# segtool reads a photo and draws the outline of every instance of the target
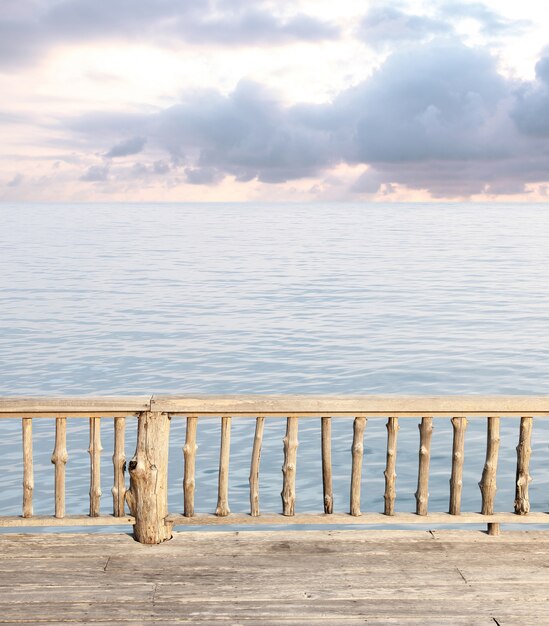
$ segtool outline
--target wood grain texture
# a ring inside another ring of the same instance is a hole
[[[134,538],[141,543],[150,544],[156,544],[165,541],[171,537],[171,527],[165,523],[165,519],[168,514],[168,457],[170,420],[168,414],[153,412],[145,412],[139,415],[136,449],[135,453],[129,465],[130,487],[126,494],[126,501],[132,515],[135,519],[134,530]]]
[[[196,442],[197,426],[198,418],[195,416],[188,416],[186,424],[186,432],[185,443],[183,447],[184,461],[183,493],[184,497],[184,515],[190,517],[194,515],[195,479],[196,456],[198,447]]]
[[[68,454],[66,444],[66,418],[62,417],[56,418],[55,445],[51,460],[55,467],[55,486],[54,490],[55,506],[55,518],[63,518],[65,515],[65,487],[66,465],[68,461]]]
[[[353,440],[351,449],[352,457],[351,479],[350,490],[350,514],[353,516],[361,516],[361,511],[360,507],[362,471],[363,455],[364,448],[363,443],[364,433],[367,421],[366,417],[355,417],[353,424]]]
[[[333,491],[332,468],[332,459],[331,450],[332,446],[331,439],[331,417],[327,416],[321,418],[321,447],[322,469],[323,493],[324,512],[327,514],[333,513]]]
[[[88,452],[90,456],[90,491],[89,489],[90,504],[89,513],[91,517],[97,517],[100,513],[100,499],[102,494],[100,476],[100,463],[102,447],[100,433],[100,418],[92,417],[89,421],[89,445]]]
[[[397,438],[399,427],[398,422],[398,418],[394,417],[389,417],[386,425],[387,429],[387,443],[386,468],[384,473],[385,481],[384,506],[384,511],[385,515],[394,515],[394,510],[396,495],[396,466],[397,444]]]
[[[549,396],[386,396],[334,396],[299,395],[277,396],[261,395],[149,396],[126,397],[0,397],[0,417],[65,416],[96,417],[137,415],[144,411],[153,411],[187,415],[240,415],[252,417],[263,415],[344,416],[379,416],[417,417],[426,416],[441,417],[498,415],[502,417],[527,415],[549,417]]]
[[[232,513],[225,517],[221,518],[213,514],[204,513],[198,514],[191,518],[178,515],[169,515],[167,520],[175,525],[193,526],[228,525],[286,525],[290,523],[294,525],[323,525],[330,524],[353,525],[431,525],[438,524],[463,525],[472,524],[483,525],[487,523],[524,524],[549,524],[549,513],[531,513],[526,516],[518,517],[514,512],[497,512],[492,515],[483,515],[477,512],[463,512],[458,516],[443,512],[433,512],[423,516],[410,512],[395,512],[393,516],[387,516],[383,513],[363,512],[358,516],[345,513],[334,513],[329,515],[321,513],[303,513],[295,514],[289,521],[286,515],[264,511],[260,516],[254,517],[246,513]]]
[[[450,496],[449,513],[452,515],[459,515],[461,510],[461,500],[463,480],[464,451],[465,433],[468,420],[464,417],[453,417],[451,421],[453,428],[452,468],[450,482]]]
[[[218,495],[216,511],[216,515],[220,517],[225,517],[230,513],[229,502],[229,472],[230,452],[231,416],[223,416],[221,419],[221,435],[218,482]]]
[[[499,417],[489,416],[487,419],[487,440],[486,457],[481,480],[479,483],[482,497],[482,503],[481,512],[484,514],[493,514],[495,498],[497,488],[496,481],[499,448],[500,442],[500,422]],[[488,524],[488,535],[500,535],[500,528],[498,524]]]
[[[529,468],[531,453],[531,436],[533,424],[533,417],[521,417],[520,423],[519,442],[517,446],[516,484],[514,508],[517,515],[527,515],[530,510],[529,494],[528,490],[531,479],[529,472]]]
[[[125,498],[126,488],[125,477],[126,467],[125,444],[125,436],[126,418],[116,417],[114,420],[114,449],[112,458],[114,474],[114,479],[112,491],[113,501],[113,512],[114,516],[121,517],[125,515]]]
[[[262,416],[257,416],[253,444],[251,459],[249,478],[250,496],[250,514],[253,516],[259,516],[260,512],[259,499],[259,479],[261,452],[265,418]]]
[[[15,516],[4,516],[0,517],[0,527],[10,528],[17,527],[48,527],[83,526],[106,526],[134,524],[135,520],[132,516],[128,515],[121,517],[116,517],[109,515],[101,515],[97,517],[91,517],[88,515],[65,515],[60,518],[54,516],[34,515],[29,518]]]
[[[286,433],[283,439],[284,455],[284,463],[282,468],[283,478],[283,488],[281,493],[282,503],[282,514],[285,516],[295,516],[295,507],[296,495],[295,488],[297,459],[298,437],[298,425],[299,421],[298,417],[292,416],[287,418]]]
[[[152,396],[151,408],[171,413],[186,415],[224,415],[256,417],[258,415],[275,415],[283,417],[291,415],[322,417],[323,416],[341,416],[415,417],[430,416],[437,417],[498,415],[503,416],[538,415],[549,416],[549,397],[507,396],[380,396],[374,395],[368,396],[266,395],[256,395]]]
[[[32,517],[33,513],[33,501],[34,481],[33,458],[32,435],[32,418],[22,418],[22,435],[23,457],[23,496],[22,515],[26,518]]]
[[[417,488],[415,493],[416,505],[416,515],[427,515],[429,494],[428,487],[429,483],[430,461],[432,435],[433,431],[433,417],[422,417],[421,423],[418,426],[420,433],[418,476]]]
[[[496,542],[479,531],[361,531],[305,531],[284,532],[211,532],[175,533],[173,540],[159,545],[143,546],[122,535],[4,535],[0,537],[0,624],[56,624],[73,623],[152,625],[191,624],[201,626],[223,623],[255,626],[333,624],[352,626],[361,624],[423,626],[545,625],[549,613],[548,584],[549,538],[547,533],[508,532]]]

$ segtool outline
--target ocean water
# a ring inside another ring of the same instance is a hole
[[[158,393],[435,394],[512,394],[549,395],[549,205],[539,204],[180,204],[0,204],[0,395],[124,395]],[[297,480],[297,511],[320,511],[322,507],[318,420],[300,422]],[[3,420],[0,426],[1,515],[20,514],[22,469],[19,420]],[[86,420],[71,420],[68,427],[67,512],[87,513],[89,466]],[[370,419],[366,428],[362,510],[382,510],[386,431],[383,420]],[[219,434],[219,420],[207,419],[198,424],[197,510],[215,509]],[[267,421],[261,470],[261,509],[280,511],[283,420]],[[232,511],[247,511],[249,462],[254,421],[234,419],[232,436],[230,491]],[[53,513],[53,422],[35,419],[35,513]],[[418,421],[402,419],[397,464],[397,510],[413,511],[417,475]],[[435,421],[430,491],[430,510],[447,510],[452,428],[448,420]],[[485,455],[485,420],[471,418],[466,436],[463,510],[480,510],[479,482]],[[533,511],[547,510],[549,502],[549,420],[534,423],[530,494]],[[333,425],[335,510],[347,511],[352,419],[337,419]],[[496,509],[512,511],[518,422],[504,419],[502,429]],[[182,451],[185,421],[173,418],[170,457],[170,509],[182,510]],[[112,423],[103,419],[103,512],[111,511]],[[131,457],[136,435],[133,421],[128,424],[127,457]]]

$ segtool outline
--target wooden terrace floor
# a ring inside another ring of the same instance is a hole
[[[478,531],[281,531],[273,532],[181,532],[164,545],[142,546],[126,535],[46,534],[0,534],[0,623],[60,624],[67,623],[121,624],[233,624],[246,625],[299,624],[350,625],[358,624],[520,626],[549,624],[549,532],[504,532],[500,537],[490,537]]]

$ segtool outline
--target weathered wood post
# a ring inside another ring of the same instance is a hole
[[[167,484],[169,437],[170,419],[168,414],[160,412],[143,412],[139,414],[136,450],[134,456],[129,464],[130,487],[126,494],[126,500],[131,514],[135,517],[134,538],[141,543],[148,544],[157,544],[172,538],[171,527],[164,522],[168,512]]]

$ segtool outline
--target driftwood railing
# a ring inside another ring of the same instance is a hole
[[[173,525],[248,524],[462,524],[488,523],[488,534],[498,535],[500,523],[549,523],[549,512],[531,513],[528,490],[533,419],[549,417],[549,397],[409,397],[227,396],[149,396],[125,398],[0,398],[0,418],[19,418],[22,423],[23,489],[21,517],[0,517],[0,526],[28,526],[133,524],[135,538],[142,543],[158,543],[170,538]],[[320,452],[321,456],[324,511],[317,513],[295,513],[299,421],[306,418],[319,419],[321,424]],[[89,421],[90,489],[89,515],[65,515],[65,473],[68,456],[66,441],[66,420],[86,417]],[[195,489],[196,435],[200,417],[217,416],[221,421],[221,433],[217,506],[214,514],[196,513],[194,503]],[[387,448],[383,513],[361,512],[360,503],[365,428],[369,418],[387,419]],[[36,418],[55,418],[55,443],[53,453],[55,495],[54,516],[33,516],[33,470],[32,425]],[[286,434],[283,441],[282,513],[261,513],[259,494],[260,461],[265,420],[269,418],[286,418]],[[231,423],[233,418],[254,418],[255,428],[249,475],[250,495],[250,512],[231,513],[229,506],[229,469]],[[395,511],[397,438],[400,418],[417,420],[419,428],[416,511],[408,513]],[[433,423],[434,419],[451,419],[453,440],[448,512],[428,512],[428,491]],[[466,429],[469,417],[484,418],[487,425],[486,459],[480,482],[482,505],[480,512],[461,512],[461,501]],[[494,512],[494,505],[500,436],[500,418],[520,417],[517,452],[514,512]],[[350,494],[348,512],[333,512],[331,425],[334,418],[352,418]],[[168,463],[170,418],[187,419],[184,449],[183,514],[171,514],[168,510]],[[114,419],[113,481],[113,515],[100,515],[100,458],[101,448],[100,425],[103,418]],[[126,491],[125,430],[127,419],[137,419],[137,443],[135,453],[128,466],[130,481]]]

